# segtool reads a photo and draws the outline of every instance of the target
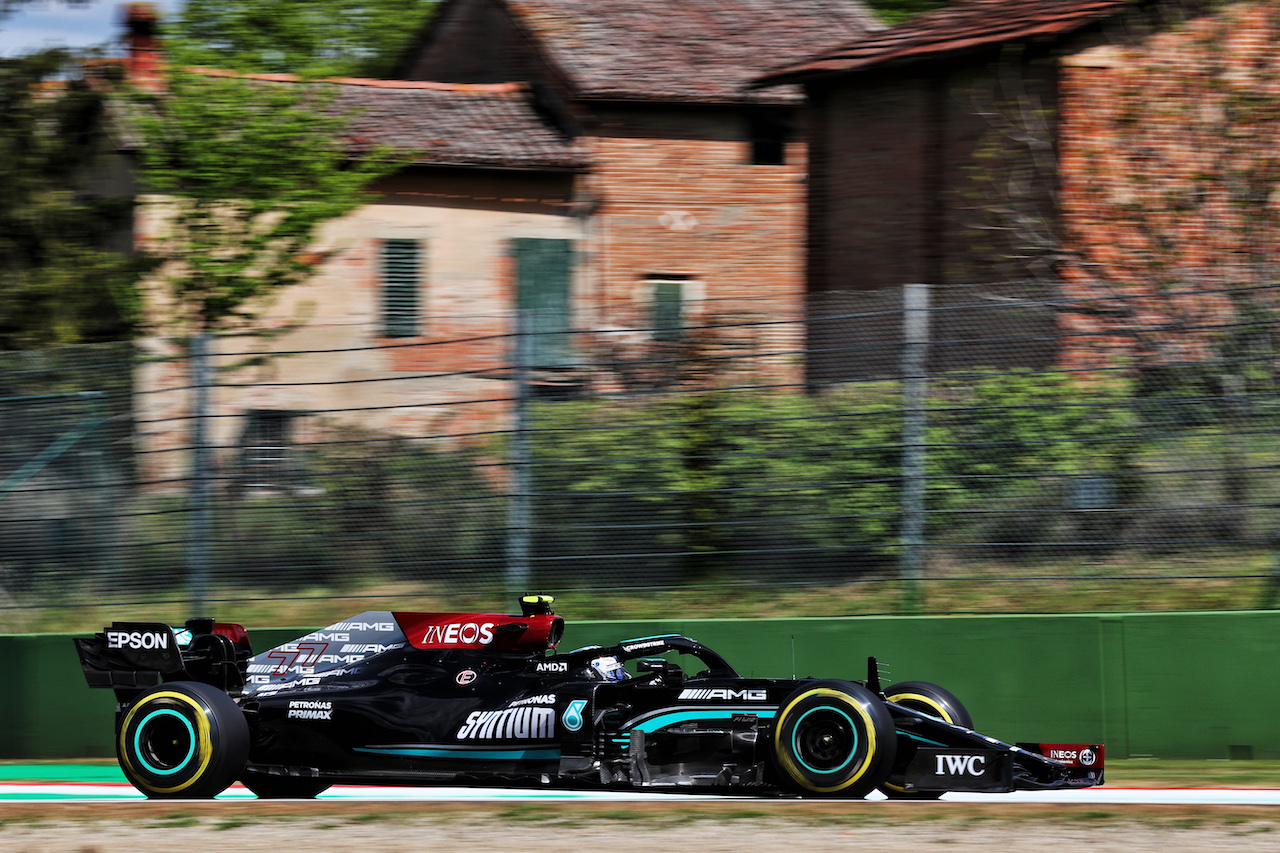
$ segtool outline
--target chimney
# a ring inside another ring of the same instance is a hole
[[[127,54],[124,62],[126,79],[138,88],[151,91],[157,91],[162,88],[163,54],[159,44],[159,15],[154,4],[149,2],[131,2],[120,5],[121,19],[125,30],[124,37]]]

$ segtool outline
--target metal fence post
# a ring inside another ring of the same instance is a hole
[[[513,430],[509,462],[511,466],[511,498],[509,504],[506,555],[506,586],[509,594],[519,596],[528,591],[529,571],[531,500],[531,485],[529,435],[529,371],[532,349],[529,309],[517,308],[515,312],[515,337],[512,349],[512,375],[514,382]]]
[[[121,566],[120,555],[117,547],[115,498],[112,494],[107,426],[110,416],[103,391],[88,391],[80,393],[89,403],[90,415],[102,425],[96,429],[86,451],[89,465],[88,482],[96,514],[94,531],[92,537],[95,552],[93,556],[94,570],[99,573],[118,572]]]
[[[927,351],[929,336],[929,290],[926,284],[909,284],[904,287],[903,424],[903,446],[902,547],[901,570],[905,585],[903,605],[907,612],[917,612],[922,608],[924,596],[922,586],[925,558],[926,431]]]
[[[208,582],[211,523],[210,488],[210,476],[206,421],[208,417],[210,374],[208,352],[210,335],[202,331],[193,337],[191,343],[191,368],[193,391],[192,434],[193,461],[190,488],[191,512],[189,523],[188,560],[190,604],[192,615],[202,616],[208,597]]]

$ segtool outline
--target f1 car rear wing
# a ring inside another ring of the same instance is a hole
[[[168,681],[201,681],[231,693],[239,692],[244,687],[246,664],[253,653],[247,632],[240,624],[215,622],[212,618],[188,619],[184,627],[176,629],[164,623],[116,622],[91,638],[76,638],[74,642],[89,687],[113,688],[124,698],[144,688]]]
[[[88,686],[114,688],[122,700],[147,687],[170,681],[192,680],[208,683],[231,694],[284,689],[300,677],[314,677],[323,670],[334,670],[380,652],[409,645],[421,649],[483,649],[499,652],[534,655],[554,649],[563,635],[565,621],[551,611],[552,597],[528,594],[520,599],[522,615],[369,611],[284,644],[255,657],[246,630],[240,624],[216,622],[209,618],[188,620],[182,628],[151,622],[116,622],[92,638],[74,640]]]
[[[281,689],[303,674],[312,675],[327,665],[332,669],[386,649],[411,645],[418,648],[460,649],[469,648],[532,654],[555,648],[564,632],[563,618],[552,614],[550,596],[528,595],[521,598],[522,616],[446,613],[366,612],[272,649],[255,659],[246,630],[239,624],[192,618],[181,628],[151,622],[116,622],[92,638],[74,640],[88,686],[114,689],[125,698],[147,687],[170,681],[192,680],[208,683],[231,694],[267,689]]]

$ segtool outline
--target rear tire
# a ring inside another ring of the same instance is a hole
[[[955,695],[935,684],[919,681],[908,681],[891,685],[883,691],[890,702],[969,729],[973,728],[971,716],[965,707]],[[878,789],[891,799],[937,800],[943,795],[944,791],[907,791],[899,784],[886,780]],[[911,748],[908,755],[902,755],[901,767],[895,767],[895,777],[899,777],[914,754],[915,748]]]
[[[260,799],[312,799],[330,787],[330,783],[311,777],[280,776],[255,773],[244,773],[239,781]]]
[[[773,727],[772,754],[775,768],[784,785],[805,796],[863,797],[884,780],[893,766],[896,749],[896,734],[891,716],[880,698],[861,685],[851,682],[830,680],[805,684],[788,697],[781,705]]]
[[[174,682],[149,688],[121,716],[116,738],[117,758],[127,779],[149,798],[211,798],[225,790],[241,772],[249,751],[249,729],[242,710],[225,692],[206,684],[195,682]]]

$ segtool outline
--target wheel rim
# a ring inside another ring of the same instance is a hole
[[[841,710],[830,706],[819,706],[806,711],[796,722],[792,736],[793,753],[801,765],[811,772],[817,774],[832,774],[841,771],[852,762],[858,750],[859,740],[856,726],[851,718]]]
[[[139,723],[134,735],[134,752],[143,768],[156,775],[167,776],[177,773],[187,766],[195,754],[197,742],[195,730],[189,721],[179,712],[169,709],[160,709],[150,713]]]
[[[785,785],[799,789],[803,794],[863,796],[882,780],[888,767],[892,766],[894,742],[890,737],[883,753],[880,744],[892,731],[892,719],[876,696],[857,683],[832,681],[816,683],[798,690],[785,701],[776,716],[771,751],[774,764]]]
[[[132,783],[149,796],[166,796],[185,791],[199,790],[215,757],[213,721],[200,699],[178,688],[160,690],[149,695],[128,711],[122,721],[117,738],[117,753],[122,768]]]

